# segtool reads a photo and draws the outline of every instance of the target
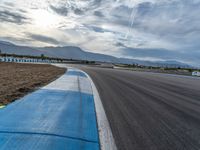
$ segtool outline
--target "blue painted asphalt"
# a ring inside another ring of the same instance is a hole
[[[75,71],[68,71],[68,75],[73,75],[77,76],[78,74],[78,76],[87,77],[83,72],[78,71],[74,70]]]
[[[99,143],[97,126],[94,102],[93,95],[79,91],[62,90],[46,89],[41,89],[37,91],[32,93],[0,110],[0,149],[3,150],[71,150],[99,150]],[[67,78],[71,73],[67,73],[63,78]],[[79,83],[74,81],[76,81],[78,77],[75,77],[73,83]],[[55,82],[59,83],[59,80]]]

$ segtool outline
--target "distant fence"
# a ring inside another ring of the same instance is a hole
[[[9,57],[5,56],[4,58],[4,56],[0,56],[0,62],[10,62],[25,63],[57,63],[62,61],[58,60],[54,60],[44,59],[31,58],[27,58],[23,57],[25,58],[21,57],[23,58],[19,57],[21,58],[17,57]]]

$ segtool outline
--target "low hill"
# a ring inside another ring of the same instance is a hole
[[[95,61],[113,63],[132,64],[136,64],[148,66],[165,67],[184,67],[186,68],[190,67],[189,65],[175,61],[145,61],[133,59],[122,58],[118,58],[113,56],[96,53],[87,52],[78,47],[73,46],[55,47],[34,47],[22,46],[16,45],[12,43],[4,41],[0,41],[0,48],[2,53],[15,54],[20,55],[24,55],[41,56],[39,55],[43,54],[46,56],[53,57],[57,57],[67,59],[84,60]]]

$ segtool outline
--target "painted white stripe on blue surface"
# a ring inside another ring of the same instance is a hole
[[[71,73],[71,75],[66,73],[65,75],[43,88],[26,96],[20,100],[17,101],[0,110],[1,121],[0,122],[0,149],[10,150],[35,150],[33,149],[42,150],[53,150],[57,149],[68,150],[100,150],[99,142],[94,101],[90,80],[86,77]],[[70,71],[75,71],[71,67]],[[76,73],[79,71],[75,69]]]
[[[55,81],[48,85],[43,88],[43,89],[56,90],[73,91],[79,92],[81,90],[82,93],[90,94],[93,95],[91,86],[90,81],[87,77],[83,77],[81,74],[81,76],[77,75],[79,74],[75,75],[68,74],[68,72],[72,72],[74,71],[78,72],[79,71],[77,69],[69,68],[67,73]],[[79,72],[83,73],[84,72],[80,71]]]
[[[96,87],[89,75],[87,75],[91,83],[92,88],[93,90],[93,94],[94,98],[95,106],[96,113],[98,126],[99,134],[101,149],[102,150],[117,150],[117,147],[114,139],[113,136],[108,120],[99,95]]]
[[[96,87],[89,75],[83,71],[75,68],[69,67],[66,68],[71,71],[79,71],[83,73],[87,76],[87,79],[81,78],[83,80],[79,80],[82,82],[81,87],[82,85],[82,89],[86,88],[87,89],[93,94],[95,106],[97,121],[99,134],[100,144],[101,150],[117,150],[117,147],[114,139],[113,136],[108,120],[99,95]],[[67,65],[59,64],[55,64],[56,66],[61,67],[67,67],[65,66]],[[86,90],[82,90],[85,91],[87,91]]]

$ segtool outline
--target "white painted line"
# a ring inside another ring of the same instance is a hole
[[[0,109],[6,107],[4,105],[0,105]]]
[[[79,76],[79,81],[83,83],[84,84],[79,84],[82,85],[79,90],[81,89],[82,92],[90,93],[90,91],[91,91],[94,97],[95,108],[99,134],[99,138],[100,142],[101,150],[117,150],[117,149],[113,136],[108,120],[100,98],[99,94],[95,85],[91,78],[88,74],[81,70],[71,67],[67,67],[67,65],[61,64],[52,64],[59,67],[63,67],[68,68],[68,71],[72,70],[76,70],[84,73],[87,77],[88,78],[83,78]],[[72,81],[73,76],[71,79],[69,77],[68,79],[64,78],[69,81],[67,82],[62,82],[65,83],[70,83],[70,80],[72,83]],[[71,89],[76,90],[77,90],[77,87],[70,86]],[[54,87],[54,85],[53,85],[52,85],[47,88]],[[66,86],[64,85],[58,85],[61,86]],[[87,79],[87,83],[86,81]]]
[[[117,149],[112,133],[108,120],[106,116],[106,114],[103,107],[101,100],[96,87],[89,75],[85,73],[88,77],[91,82],[91,84],[93,92],[94,99],[96,112],[98,126],[99,134],[101,149],[102,150],[117,150]]]

